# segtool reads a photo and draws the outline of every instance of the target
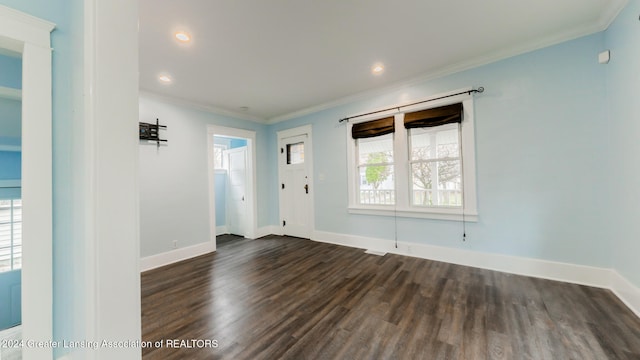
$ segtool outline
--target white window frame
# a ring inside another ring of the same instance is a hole
[[[226,144],[222,144],[214,143],[213,148],[214,168],[216,173],[220,173],[222,172],[226,173],[227,170],[225,166],[226,166],[224,159],[224,151],[228,150],[230,146]],[[221,149],[221,162],[220,166],[215,166],[216,156],[216,149]]]
[[[376,164],[371,164],[361,165],[359,157],[359,148],[358,141],[354,139],[354,148],[355,146],[354,157],[355,175],[357,178],[355,182],[356,190],[355,188],[356,201],[357,205],[361,203],[361,199],[360,196],[362,192],[361,186],[363,185],[360,176],[359,172],[361,167],[365,166],[387,166],[391,167],[395,170],[395,136],[392,136],[392,157],[393,161],[389,162],[385,162]],[[384,206],[382,207],[395,206],[393,205],[379,205],[365,204],[365,206]],[[393,172],[394,190],[397,186],[395,184],[396,180],[396,176]],[[395,198],[397,194],[394,194],[394,201],[398,201]]]
[[[348,188],[349,199],[348,206],[348,212],[352,214],[374,215],[461,221],[462,220],[475,222],[478,218],[476,186],[475,151],[474,101],[472,95],[466,93],[411,106],[399,105],[388,106],[384,108],[401,108],[363,117],[350,121],[346,127],[347,134]],[[464,111],[460,134],[462,151],[463,191],[463,207],[419,206],[411,206],[410,191],[411,187],[410,180],[409,138],[408,133],[404,126],[404,113],[423,110],[448,105],[462,102]],[[372,205],[360,204],[358,198],[359,180],[356,142],[351,135],[353,125],[359,123],[378,119],[387,116],[394,116],[395,120],[394,145],[394,166],[396,198],[396,205]],[[425,101],[472,90],[472,88],[465,88],[416,100],[416,102]]]

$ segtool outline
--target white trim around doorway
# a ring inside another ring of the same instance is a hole
[[[208,173],[209,179],[208,183],[209,189],[209,203],[210,241],[215,252],[216,248],[216,236],[217,232],[215,206],[215,172],[213,155],[214,151],[214,136],[221,136],[247,139],[248,158],[247,169],[247,176],[250,181],[246,188],[247,192],[246,195],[247,207],[249,211],[247,221],[246,238],[255,239],[258,232],[257,225],[257,201],[256,196],[257,192],[256,163],[256,132],[248,130],[219,126],[210,125],[207,128]]]

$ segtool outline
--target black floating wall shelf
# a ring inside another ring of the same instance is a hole
[[[167,142],[167,139],[159,139],[159,129],[167,129],[167,126],[159,124],[159,119],[156,119],[156,124],[147,123],[141,122],[139,124],[139,140],[145,140],[152,141],[156,142],[159,148],[161,142]]]

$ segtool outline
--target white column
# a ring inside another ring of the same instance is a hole
[[[23,52],[22,147],[22,182],[23,220],[22,311],[22,337],[25,341],[48,342],[52,340],[53,325],[52,319],[52,203],[51,110],[52,106],[51,87],[51,48],[25,43]],[[52,358],[52,350],[50,346],[31,346],[27,344],[23,349],[23,360]]]
[[[88,216],[86,235],[86,321],[88,338],[97,341],[135,341],[141,338],[140,280],[139,273],[138,130],[138,2],[127,0],[85,0],[85,52],[86,140],[86,192]],[[95,351],[87,351],[81,358],[106,359],[141,359],[141,349],[134,347],[100,347]]]

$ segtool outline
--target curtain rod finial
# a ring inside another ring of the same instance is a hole
[[[480,93],[484,92],[485,88],[484,90],[484,87],[478,87],[477,92]]]

